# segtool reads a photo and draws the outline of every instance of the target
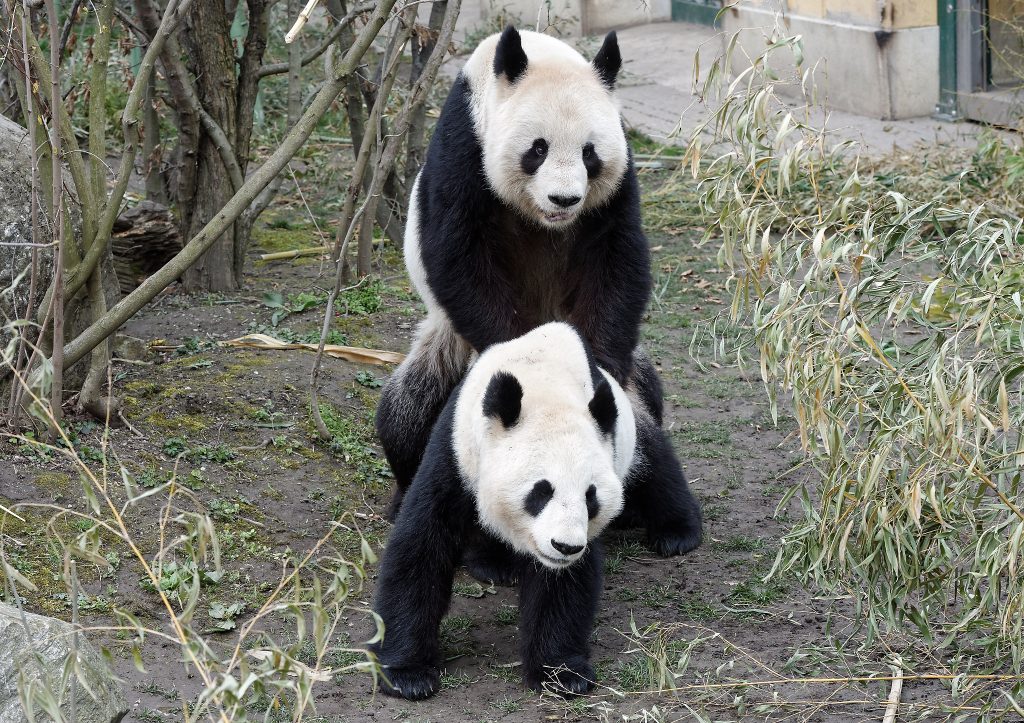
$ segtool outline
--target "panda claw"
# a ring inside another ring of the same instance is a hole
[[[436,694],[440,688],[440,673],[437,668],[430,666],[423,666],[396,668],[385,666],[382,677],[378,679],[378,685],[380,692],[389,696],[402,698],[413,701],[423,700]]]

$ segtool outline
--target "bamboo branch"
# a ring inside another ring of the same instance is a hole
[[[258,194],[285,166],[307,139],[343,89],[348,77],[356,68],[383,25],[396,0],[382,0],[338,67],[333,78],[325,84],[296,125],[285,137],[266,163],[248,178],[218,214],[172,259],[116,305],[101,319],[95,322],[65,348],[66,364],[73,364],[82,358],[123,324],[199,259],[252,202]]]
[[[903,673],[902,662],[898,656],[891,668],[894,676],[891,683],[891,686],[882,723],[895,723],[900,701],[903,683]]]

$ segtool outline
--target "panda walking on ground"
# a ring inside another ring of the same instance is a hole
[[[382,691],[414,700],[432,696],[440,686],[439,626],[450,602],[454,571],[468,542],[480,533],[507,547],[506,561],[520,579],[520,644],[525,682],[536,690],[549,683],[561,692],[584,693],[594,686],[588,646],[602,586],[602,551],[597,537],[622,508],[624,491],[645,462],[636,446],[637,431],[630,402],[614,377],[598,368],[574,328],[562,323],[548,323],[515,340],[490,346],[477,360],[447,404],[434,429],[423,460],[400,509],[382,560],[374,607],[386,626],[382,642],[373,647],[383,667]]]
[[[548,321],[567,321],[577,328],[598,362],[633,398],[641,449],[648,460],[671,460],[671,464],[647,464],[627,493],[625,517],[645,524],[650,546],[661,555],[684,554],[701,543],[700,510],[661,431],[662,397],[659,379],[650,361],[636,351],[640,324],[651,290],[649,247],[641,228],[639,190],[612,87],[622,62],[614,32],[608,35],[592,64],[559,39],[510,28],[481,42],[456,80],[436,126],[423,167],[412,190],[404,253],[410,276],[428,310],[409,355],[384,386],[377,414],[377,431],[396,479],[394,515],[421,462],[435,421],[465,372],[472,354],[515,338]]]

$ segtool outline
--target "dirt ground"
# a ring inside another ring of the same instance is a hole
[[[849,720],[880,719],[888,685],[832,690],[813,685],[765,686],[755,692],[730,686],[734,680],[777,679],[812,671],[796,651],[826,648],[841,624],[831,598],[814,596],[786,578],[764,581],[792,512],[773,513],[800,470],[795,425],[784,417],[775,427],[754,365],[745,373],[712,363],[708,349],[691,349],[695,328],[722,312],[729,298],[711,246],[697,247],[700,231],[667,213],[651,226],[656,290],[643,331],[643,342],[660,369],[667,397],[666,424],[707,521],[704,546],[682,558],[659,559],[645,550],[639,530],[607,534],[606,581],[592,648],[600,685],[595,695],[568,701],[527,691],[518,682],[514,588],[483,588],[461,571],[443,637],[448,660],[441,693],[429,701],[415,704],[374,695],[365,674],[345,674],[316,687],[316,708],[304,720],[521,721],[552,720],[689,720],[696,711],[710,719]],[[372,430],[373,412],[386,369],[326,359],[322,379],[322,401],[331,406],[333,445],[318,439],[310,418],[308,383],[312,354],[304,351],[257,351],[216,345],[255,329],[286,339],[315,335],[324,311],[323,300],[275,321],[264,295],[278,293],[293,309],[306,305],[302,294],[323,296],[331,282],[322,259],[267,263],[256,260],[261,251],[318,244],[297,211],[269,218],[257,235],[244,291],[194,298],[170,291],[134,319],[122,331],[159,347],[138,361],[117,363],[114,382],[131,426],[109,431],[110,452],[142,486],[169,478],[178,454],[177,478],[203,502],[216,523],[227,575],[201,601],[201,617],[213,603],[242,604],[235,623],[242,624],[279,578],[281,552],[308,550],[335,519],[352,512],[371,545],[378,550],[385,544],[389,525],[382,518],[390,493],[390,480]],[[412,294],[397,254],[387,251],[379,278],[347,293],[335,319],[336,342],[404,352],[423,309]],[[145,673],[135,667],[122,640],[110,634],[99,639],[111,648],[133,706],[128,721],[181,720],[181,704],[199,691],[175,645],[150,637],[142,651]],[[9,439],[0,445],[0,502],[81,506],[81,490],[72,467],[59,457]],[[24,570],[41,585],[38,593],[26,596],[30,609],[69,618],[68,596],[59,582],[59,558],[43,537],[44,510],[32,510],[33,526],[4,528]],[[139,572],[128,561],[104,576],[87,574],[81,613],[86,625],[109,625],[113,607],[125,609],[142,619],[159,620],[159,598],[139,585]],[[372,579],[355,602],[340,640],[355,645],[372,635],[373,625],[365,610],[374,592]],[[658,649],[674,671],[680,657],[689,659],[679,694],[659,693]],[[104,429],[85,418],[75,418],[76,449],[95,458]],[[208,635],[214,646],[233,644],[233,634]],[[653,170],[642,177],[648,190],[662,181]]]

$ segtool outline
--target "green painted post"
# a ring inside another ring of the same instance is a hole
[[[958,118],[957,85],[957,23],[956,0],[937,0],[938,5],[940,94],[935,113],[936,117],[947,120],[954,120]]]

